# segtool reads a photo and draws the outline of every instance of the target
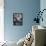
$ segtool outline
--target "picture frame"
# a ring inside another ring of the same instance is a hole
[[[16,26],[22,26],[23,24],[23,13],[13,13],[13,25]]]

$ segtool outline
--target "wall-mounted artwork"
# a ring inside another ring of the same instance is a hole
[[[13,13],[13,25],[19,26],[23,25],[23,13]]]

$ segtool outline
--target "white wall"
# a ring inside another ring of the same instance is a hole
[[[4,41],[4,0],[0,0],[0,42]]]

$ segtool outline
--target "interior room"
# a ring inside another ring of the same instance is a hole
[[[46,5],[45,7],[46,3],[46,0],[0,0],[0,46],[46,46]]]

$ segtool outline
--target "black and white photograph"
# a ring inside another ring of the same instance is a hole
[[[23,13],[13,13],[13,25],[23,25]]]

